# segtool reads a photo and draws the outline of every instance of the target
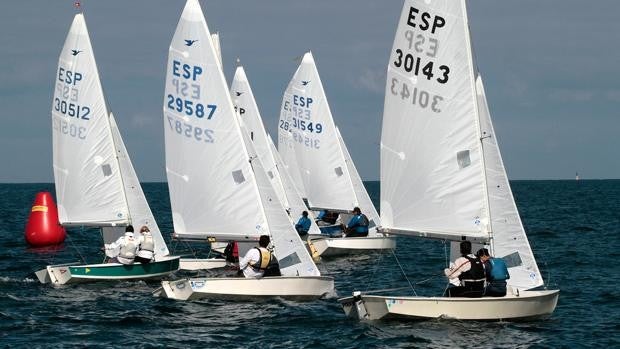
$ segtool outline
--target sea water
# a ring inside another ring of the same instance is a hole
[[[177,301],[151,297],[158,283],[124,282],[72,285],[57,287],[39,284],[32,272],[52,263],[79,261],[99,262],[103,259],[100,236],[96,230],[70,228],[65,244],[53,250],[28,249],[23,238],[24,226],[36,192],[44,190],[53,191],[53,184],[0,184],[0,344],[4,347],[100,347],[302,348],[497,348],[620,347],[620,300],[618,263],[620,259],[620,180],[578,181],[513,181],[512,187],[528,236],[547,286],[561,289],[558,306],[551,317],[542,321],[519,322],[464,322],[451,320],[358,322],[345,317],[335,298],[350,295],[353,290],[377,290],[408,286],[407,279],[413,283],[417,294],[427,296],[440,295],[446,285],[440,271],[446,266],[445,246],[442,242],[398,237],[396,257],[389,253],[358,256],[324,261],[319,265],[323,273],[335,278],[336,295],[332,298],[310,302],[297,302],[277,299],[263,302]],[[165,183],[148,183],[143,185],[148,200],[162,230],[168,240],[172,227],[167,187]],[[168,245],[176,254],[206,255],[207,246],[172,243]],[[377,182],[366,182],[373,202],[378,203],[379,188]],[[392,294],[412,295],[415,290],[403,289]]]

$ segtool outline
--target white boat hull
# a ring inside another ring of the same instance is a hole
[[[365,295],[343,298],[339,300],[345,313],[349,317],[362,320],[397,319],[423,320],[427,319],[444,318],[463,320],[520,320],[544,317],[550,315],[556,307],[559,295],[559,290],[545,290],[543,291],[520,291],[516,294],[510,294],[504,297],[463,298],[459,297],[450,298],[446,297],[388,297]]]
[[[194,278],[171,281],[162,281],[162,287],[154,291],[153,295],[178,300],[216,299],[239,300],[279,297],[298,300],[309,300],[323,298],[334,294],[334,280],[330,277],[318,276],[294,277],[287,277],[243,278]]]
[[[370,251],[391,250],[396,248],[396,241],[395,237],[387,237],[382,236],[378,237],[365,237],[343,238],[310,238],[307,244],[313,244],[319,256],[326,257],[347,255],[352,254],[367,253]],[[309,246],[311,253],[313,252]]]
[[[205,270],[212,269],[223,268],[227,266],[227,260],[220,258],[198,259],[185,258],[181,258],[180,261],[179,269],[186,271]]]

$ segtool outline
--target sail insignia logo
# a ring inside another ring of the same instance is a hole
[[[185,39],[184,42],[185,40],[185,45],[189,47],[190,46],[191,46],[196,42],[199,40],[193,40]]]
[[[243,93],[244,92],[235,91],[237,92],[235,92],[237,97],[241,96]]]
[[[305,86],[306,86],[311,82],[307,80],[308,81],[302,81],[302,85]]]
[[[77,50],[73,49],[72,51],[72,55],[75,56],[76,56],[83,51],[79,50]]]

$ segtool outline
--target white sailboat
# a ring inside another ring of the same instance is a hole
[[[504,320],[533,318],[551,314],[557,303],[560,290],[539,290],[544,284],[519,216],[511,191],[491,121],[481,78],[475,70],[470,42],[465,1],[443,0],[437,1],[405,0],[388,68],[381,145],[381,204],[383,228],[388,233],[448,240],[454,246],[459,241],[468,240],[488,247],[492,255],[503,258],[509,267],[508,294],[503,297],[468,298],[377,296],[356,292],[353,297],[339,299],[347,316],[362,319],[407,318],[419,319],[444,317],[467,320]]]
[[[279,199],[291,218],[292,223],[296,223],[298,219],[307,208],[302,198],[290,178],[291,178],[282,164],[276,160],[277,152],[273,146],[273,142],[266,131],[253,93],[243,66],[238,66],[235,73],[231,87],[231,92],[232,100],[239,117],[243,122],[243,128],[252,142],[254,148],[259,156]],[[320,230],[312,218],[311,225],[309,231],[310,234],[320,234]]]
[[[379,216],[366,191],[338,130],[335,125],[316,65],[311,52],[306,52],[302,59],[284,94],[279,123],[279,147],[285,162],[294,159],[296,168],[289,167],[289,173],[299,173],[309,206],[312,210],[327,210],[339,212],[349,212],[357,205],[369,219],[370,224],[368,237],[343,238],[332,238],[319,235],[311,240],[321,256],[326,256],[395,248],[396,243],[394,238],[385,236],[376,229],[380,224]]]
[[[153,236],[155,248],[153,262],[147,264],[137,263],[130,265],[110,263],[81,265],[77,263],[49,266],[35,273],[42,283],[63,284],[98,280],[122,280],[160,277],[178,269],[179,257],[169,256],[169,251],[149,207],[127,152],[114,117],[108,110],[103,93],[91,44],[83,14],[79,13],[75,16],[61,53],[56,74],[54,99],[52,107],[54,172],[60,223],[65,226],[84,226],[101,228],[106,243],[115,240],[124,232],[125,225],[148,226]]]
[[[273,188],[266,172],[250,141],[244,139],[209,32],[202,10],[197,0],[187,0],[169,50],[164,113],[166,153],[166,166],[176,238],[201,239],[208,241],[257,241],[261,235],[270,235],[276,256],[279,262],[282,276],[256,279],[242,278],[193,278],[162,282],[162,287],[153,293],[168,298],[183,300],[203,298],[252,298],[256,297],[319,298],[333,292],[333,278],[321,276],[291,223]]]

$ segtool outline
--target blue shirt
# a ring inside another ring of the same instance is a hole
[[[358,214],[353,216],[347,225],[348,228],[354,228],[356,232],[360,233],[364,233],[368,232],[368,220],[365,215],[361,214]]]
[[[311,224],[311,220],[307,217],[302,216],[298,221],[298,222],[295,226],[295,227],[297,231],[302,233],[306,233],[309,231]]]

